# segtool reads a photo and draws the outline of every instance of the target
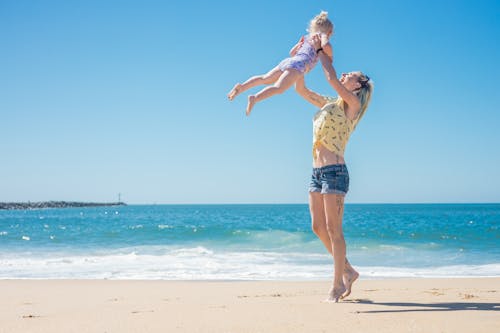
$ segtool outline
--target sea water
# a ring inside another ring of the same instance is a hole
[[[333,259],[312,231],[308,206],[304,204],[268,205],[138,205],[107,207],[0,211],[0,279],[22,278],[122,279],[209,280],[313,280],[331,279],[333,272]],[[500,204],[346,204],[343,224],[347,247],[348,260],[360,271],[362,278],[420,277],[479,277],[500,275]]]

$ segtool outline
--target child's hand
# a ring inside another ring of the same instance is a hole
[[[297,43],[296,46],[298,50],[303,45],[305,40],[303,35],[302,37],[301,35],[301,37]]]
[[[304,42],[304,36],[302,36],[297,43],[290,51],[290,56],[295,56],[297,52],[303,44]]]

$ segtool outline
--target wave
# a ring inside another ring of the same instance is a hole
[[[140,247],[98,252],[86,254],[48,253],[42,255],[35,253],[28,253],[13,255],[1,254],[0,259],[0,279],[139,279],[152,280],[156,279],[169,280],[329,280],[333,270],[331,257],[325,254],[294,252],[290,253],[255,251],[222,251],[201,246],[189,247],[158,247]],[[500,276],[500,262],[481,265],[455,265],[408,267],[374,266],[357,266],[363,278],[403,278],[426,277],[483,277]]]

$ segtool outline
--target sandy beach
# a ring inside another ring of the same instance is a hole
[[[99,280],[0,280],[0,332],[108,332],[351,332],[498,332],[500,325],[500,278],[449,279],[407,279],[363,280],[357,282],[353,293],[348,300],[335,304],[322,302],[329,287],[329,281],[299,282],[267,281],[263,282],[159,281]]]

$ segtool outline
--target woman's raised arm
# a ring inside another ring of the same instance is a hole
[[[296,81],[295,85],[295,89],[300,96],[301,96],[309,102],[319,108],[321,108],[327,103],[327,99],[321,95],[318,94],[312,91],[305,86],[305,83],[304,76],[300,76]]]
[[[352,119],[356,117],[361,107],[361,104],[359,99],[354,93],[349,90],[338,80],[336,71],[333,65],[332,60],[324,51],[319,51],[318,55],[323,67],[324,72],[327,80],[331,86],[335,89],[338,94],[348,106],[348,112],[347,116]],[[313,44],[317,50],[321,50],[321,41],[319,36],[313,36]]]

